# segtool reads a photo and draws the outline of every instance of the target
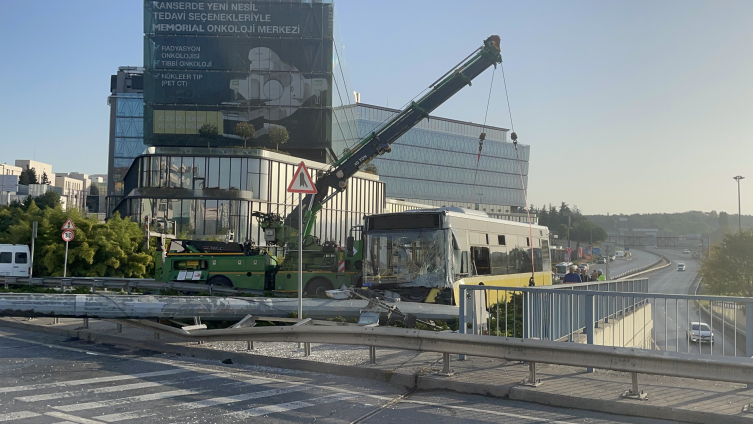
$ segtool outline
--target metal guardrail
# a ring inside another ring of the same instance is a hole
[[[621,279],[643,273],[650,270],[654,270],[654,268],[660,269],[671,264],[671,262],[666,256],[652,252],[651,253],[660,256],[660,259],[656,262],[652,264],[646,266],[631,270],[627,271],[616,276],[612,277],[612,279]]]
[[[458,354],[503,359],[513,361],[527,361],[531,366],[531,376],[535,379],[535,363],[541,363],[594,368],[632,373],[634,389],[626,393],[627,397],[639,397],[637,386],[637,373],[749,384],[753,382],[753,364],[748,361],[743,362],[727,357],[713,357],[673,352],[659,352],[648,350],[554,342],[543,340],[490,337],[466,334],[385,327],[331,326],[298,326],[237,328],[189,331],[148,321],[134,320],[116,320],[120,324],[179,337],[185,340],[209,342],[228,341],[285,342],[355,345],[406,350],[443,353],[445,358],[445,369],[449,371],[449,354]]]
[[[612,346],[627,346],[637,333],[626,335],[627,328],[637,332],[639,328],[643,330],[640,340],[651,340],[651,345],[641,347],[671,352],[744,357],[753,357],[753,338],[739,341],[738,328],[753,329],[753,298],[664,294],[648,293],[648,279],[639,279],[557,286],[559,288],[526,287],[460,286],[460,332],[512,337],[524,339],[533,338],[554,341],[579,341],[583,335],[587,344],[594,344],[597,330],[603,343]],[[736,311],[742,306],[746,312],[744,323],[735,321],[731,331],[712,315],[708,323],[712,335],[711,340],[703,338],[699,330],[694,333],[689,323],[704,322],[703,303],[723,311],[731,307]],[[592,290],[591,287],[616,288],[616,283],[622,283],[622,292]],[[624,319],[633,319],[628,324]]]

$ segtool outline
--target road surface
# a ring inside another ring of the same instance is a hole
[[[558,408],[501,399],[436,391],[408,393],[382,382],[295,371],[239,365],[224,365],[218,362],[171,356],[104,345],[95,345],[56,336],[0,327],[0,422],[28,424],[177,423],[288,423],[313,422],[336,423],[511,423],[583,423],[602,424],[617,423],[658,424],[670,422]]]
[[[693,302],[689,303],[683,300],[678,302],[670,301],[657,300],[654,310],[654,338],[656,348],[662,350],[686,352],[733,356],[745,356],[745,342],[739,339],[735,341],[734,334],[723,327],[719,321],[710,322],[710,320],[699,318],[698,308]],[[700,266],[700,261],[692,259],[690,254],[683,254],[681,250],[662,250],[658,249],[654,251],[662,254],[673,262],[670,266],[661,270],[647,274],[650,282],[650,292],[669,294],[695,294],[689,292],[691,285]],[[689,342],[686,331],[689,327],[689,322],[704,321],[712,325],[715,336],[715,341],[713,345],[706,343]],[[683,263],[687,266],[685,271],[677,271],[677,263]],[[737,323],[743,327],[745,323]]]

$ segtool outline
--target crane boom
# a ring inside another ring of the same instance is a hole
[[[413,102],[385,124],[360,140],[355,147],[332,165],[333,169],[316,181],[317,193],[306,197],[302,204],[309,207],[305,212],[303,233],[306,237],[311,234],[317,213],[331,197],[347,188],[347,181],[366,164],[377,156],[391,151],[391,144],[422,120],[429,117],[430,113],[467,85],[471,85],[471,81],[491,66],[495,66],[502,61],[500,51],[500,36],[492,35],[484,41],[484,45],[471,54],[470,58],[454,68],[434,84],[429,92],[417,101]],[[299,205],[285,218],[285,225],[298,230],[297,218]]]

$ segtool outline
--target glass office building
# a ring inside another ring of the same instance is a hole
[[[392,145],[392,152],[378,157],[371,162],[376,166],[381,180],[385,182],[388,197],[437,206],[458,206],[467,207],[473,202],[473,208],[493,214],[514,212],[517,208],[525,206],[520,173],[527,185],[528,166],[530,146],[518,144],[517,158],[513,143],[507,141],[507,129],[436,117],[432,116],[407,132]],[[337,115],[351,127],[354,120],[359,137],[364,137],[399,112],[398,110],[359,103],[338,111]],[[341,154],[343,150],[355,144],[357,140],[346,132],[344,137],[333,134],[336,154]],[[476,169],[480,132],[486,132],[486,137],[476,173]]]
[[[124,194],[123,180],[134,159],[144,151],[143,111],[144,107],[143,98],[143,67],[120,67],[117,74],[111,76],[111,95],[107,98],[110,106],[110,127],[107,190],[109,213]]]
[[[237,241],[253,240],[263,245],[263,234],[252,215],[254,211],[279,214],[285,218],[297,204],[298,196],[285,192],[301,159],[286,155],[257,149],[149,147],[144,154],[137,157],[124,179],[125,196],[115,210],[142,223],[145,217],[175,221],[179,238],[214,240],[222,240],[229,229],[234,232]],[[351,179],[348,189],[333,197],[318,214],[314,234],[322,240],[333,240],[344,245],[351,227],[362,224],[363,215],[383,212],[385,205],[384,183],[375,175],[361,172]],[[315,182],[317,171],[325,169],[326,164],[306,161]]]

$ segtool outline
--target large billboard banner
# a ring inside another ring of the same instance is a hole
[[[206,146],[208,142],[216,146],[237,145],[240,138],[234,135],[234,127],[241,122],[251,123],[256,130],[256,140],[249,145],[269,145],[268,129],[274,125],[285,127],[290,136],[286,149],[323,149],[331,146],[332,88],[332,4],[298,2],[230,1],[186,1],[145,1],[144,26],[144,84],[146,145],[183,145]],[[220,136],[207,140],[201,138],[196,127],[203,122],[217,126]],[[202,122],[203,115],[212,118]]]

